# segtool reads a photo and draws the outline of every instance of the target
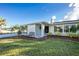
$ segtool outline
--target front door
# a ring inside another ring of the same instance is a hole
[[[49,26],[45,26],[44,32],[47,33],[49,33]]]

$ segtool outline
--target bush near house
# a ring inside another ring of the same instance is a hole
[[[46,38],[51,38],[52,37],[52,33],[49,32],[49,33],[47,33],[47,37]],[[44,37],[45,38],[45,37]]]
[[[73,33],[69,33],[68,36],[71,37],[79,37],[79,34]]]
[[[56,35],[61,36],[61,33],[63,32],[56,32],[55,36]]]
[[[52,35],[52,33],[48,32],[50,33],[47,33],[48,36]]]

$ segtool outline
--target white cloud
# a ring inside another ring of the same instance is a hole
[[[52,19],[56,19],[56,16],[52,16]]]
[[[79,3],[76,3],[72,6],[76,7],[79,7]]]
[[[51,23],[54,23],[56,20],[56,16],[52,16],[51,21]]]
[[[72,3],[74,4],[69,4],[69,7],[72,7],[72,10],[70,12],[69,11],[65,17],[64,15],[64,21],[69,20],[78,20],[79,18],[79,3]]]
[[[73,3],[71,3],[70,2],[69,7],[72,7],[73,5]]]
[[[64,18],[65,19],[69,18],[68,17],[67,14]]]
[[[59,22],[63,21],[64,20],[60,19]]]

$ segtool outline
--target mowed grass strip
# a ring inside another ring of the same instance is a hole
[[[79,56],[79,42],[71,41],[66,41],[59,39],[53,39],[55,40],[50,39],[41,41],[37,40],[32,40],[18,39],[13,39],[13,43],[11,38],[11,42],[9,41],[5,42],[7,43],[2,42],[4,43],[0,43],[0,55],[3,56]],[[6,40],[5,38],[4,41]]]

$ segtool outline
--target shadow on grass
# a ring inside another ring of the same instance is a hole
[[[33,48],[28,51],[26,51],[26,50],[20,53],[19,55],[22,55],[27,56],[25,55],[30,56],[78,56],[79,54],[79,42],[67,42],[60,40],[52,41],[48,40],[43,44],[36,46],[38,47]]]
[[[0,51],[0,55],[18,55],[22,52],[25,51],[29,51],[29,50],[34,48],[38,46],[39,45],[44,44],[44,42],[39,42],[35,41],[35,42],[30,41],[32,42],[28,41],[29,42],[31,43],[27,43],[27,41],[17,41],[18,42],[9,43],[1,44],[0,47],[1,48]]]
[[[71,55],[69,56],[75,55],[79,55],[79,42],[68,41],[60,40],[61,39],[52,40],[50,39],[41,41],[35,40],[23,40],[25,39],[22,40],[9,43],[0,43],[0,48],[3,48],[1,49],[0,50],[0,55],[1,55],[5,56],[3,55],[8,56],[27,56],[25,55],[30,56],[64,56],[62,55],[67,56]]]

